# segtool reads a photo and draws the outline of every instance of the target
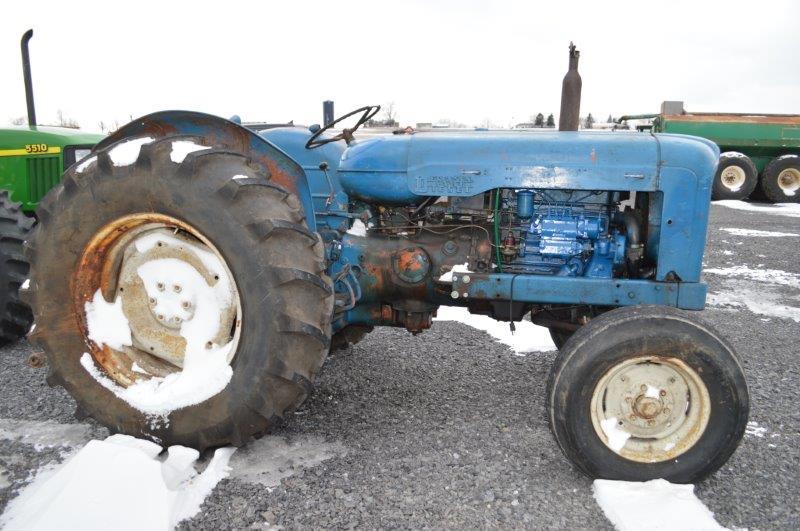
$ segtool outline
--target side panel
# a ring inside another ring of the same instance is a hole
[[[135,120],[124,126],[98,144],[95,149],[101,149],[126,138],[148,136],[155,138],[177,135],[190,135],[202,137],[211,145],[220,145],[251,157],[257,162],[263,164],[269,172],[272,180],[297,195],[304,209],[309,229],[315,232],[316,228],[313,202],[306,176],[301,166],[285,153],[267,140],[252,131],[225,119],[211,115],[188,111],[164,111],[145,116]]]

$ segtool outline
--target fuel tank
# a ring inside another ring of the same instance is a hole
[[[712,142],[699,138],[680,135],[660,135],[614,132],[494,132],[422,133],[376,137],[354,143],[343,153],[338,169],[338,175],[345,193],[366,202],[397,205],[418,203],[431,196],[471,196],[495,188],[518,188],[641,191],[659,190],[659,176],[665,168],[673,167],[691,171],[707,186],[716,168],[718,149]]]

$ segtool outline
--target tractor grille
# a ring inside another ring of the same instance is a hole
[[[29,202],[37,202],[52,188],[60,181],[60,159],[57,157],[31,157],[27,159],[27,166],[29,197]]]

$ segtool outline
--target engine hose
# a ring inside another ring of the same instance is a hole
[[[495,192],[494,211],[493,209],[494,226],[495,254],[496,258],[497,272],[502,274],[502,268],[500,244],[500,213],[499,215],[500,207],[501,191],[498,187]]]

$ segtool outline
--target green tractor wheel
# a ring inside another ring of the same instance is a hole
[[[0,277],[2,281],[0,288],[0,346],[16,341],[27,333],[31,326],[33,319],[30,307],[19,298],[21,287],[25,284],[29,270],[29,264],[24,255],[23,245],[35,221],[23,213],[19,204],[10,199],[8,191],[0,191]]]

